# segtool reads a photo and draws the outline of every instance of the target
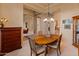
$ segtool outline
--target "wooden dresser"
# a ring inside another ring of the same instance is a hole
[[[4,28],[0,28],[0,51],[3,53],[7,53],[17,49],[21,48],[21,27],[8,27]]]

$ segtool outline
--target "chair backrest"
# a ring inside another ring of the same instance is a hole
[[[27,37],[29,41],[29,43],[31,50],[34,50],[32,51],[36,52],[35,42],[34,42],[33,38],[29,37]]]
[[[58,47],[60,47],[62,36],[62,34],[61,34],[58,41]]]

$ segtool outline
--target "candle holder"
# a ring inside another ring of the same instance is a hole
[[[4,28],[4,24],[2,22],[1,27],[2,28]]]
[[[6,23],[8,21],[6,17],[1,17],[0,22],[1,28],[4,28],[5,21]]]

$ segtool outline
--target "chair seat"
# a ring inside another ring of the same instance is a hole
[[[39,45],[35,44],[35,46],[37,49],[42,47],[42,45]]]
[[[38,47],[37,50],[36,48],[37,54],[41,52],[45,51],[45,46],[40,46],[42,47]]]
[[[48,47],[55,48],[57,48],[57,45],[48,45]]]

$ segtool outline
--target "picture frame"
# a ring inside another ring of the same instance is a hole
[[[71,24],[72,23],[72,19],[65,19],[61,22],[64,24]]]
[[[71,29],[71,25],[64,25],[64,29]]]
[[[64,25],[64,29],[71,29],[71,25],[72,21],[71,19],[65,19],[62,21]]]

